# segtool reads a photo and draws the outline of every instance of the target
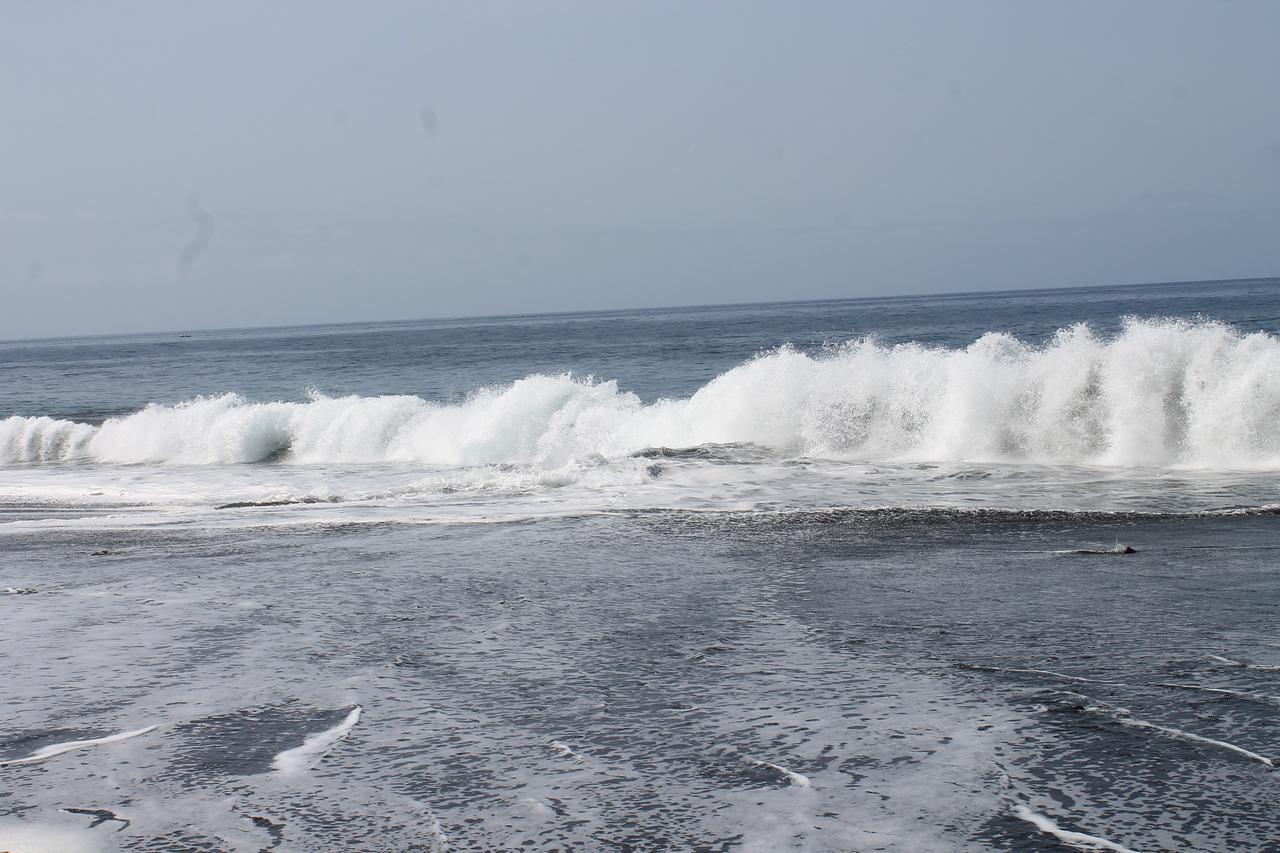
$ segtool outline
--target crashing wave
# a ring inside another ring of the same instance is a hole
[[[277,461],[297,463],[414,463],[434,465],[524,464],[556,469],[576,460],[621,457],[652,449],[744,444],[800,455],[903,461],[1012,461],[1129,467],[1280,468],[1280,338],[1264,333],[1244,334],[1221,322],[1130,318],[1113,338],[1098,337],[1084,324],[1062,329],[1045,345],[1032,345],[1000,332],[989,332],[966,348],[951,349],[911,343],[891,346],[866,338],[812,356],[787,347],[756,357],[715,378],[688,398],[647,403],[613,383],[562,375],[531,375],[503,387],[481,389],[459,404],[440,404],[412,396],[334,397],[312,394],[306,402],[252,402],[232,393],[170,405],[155,404],[96,426],[45,417],[12,417],[0,421],[0,464],[51,462],[208,464]]]

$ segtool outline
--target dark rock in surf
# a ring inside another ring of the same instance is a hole
[[[338,498],[326,498],[307,497],[298,499],[266,500],[260,501],[241,501],[228,503],[215,506],[214,510],[255,508],[262,508],[339,502]]]
[[[1117,543],[1115,547],[1102,549],[1078,549],[1055,552],[1061,555],[1089,555],[1106,556],[1129,555],[1139,552],[1131,546]]]

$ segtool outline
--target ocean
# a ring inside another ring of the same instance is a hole
[[[189,851],[560,850],[834,851],[1279,850],[1280,737],[1280,279],[1252,280],[0,342],[0,849]]]

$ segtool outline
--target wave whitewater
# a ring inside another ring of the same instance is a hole
[[[169,405],[156,404],[96,426],[46,417],[10,417],[0,422],[0,464],[55,462],[222,464],[275,460],[299,463],[415,463],[435,465],[529,464],[554,469],[578,460],[627,456],[649,448],[749,444],[788,453],[892,461],[1003,461],[1131,467],[1280,468],[1280,338],[1264,333],[1245,334],[1220,322],[1129,318],[1116,336],[1100,337],[1083,324],[1061,329],[1045,345],[1031,345],[1003,332],[988,332],[966,348],[950,349],[913,343],[889,346],[869,337],[810,356],[787,346],[756,357],[715,378],[688,398],[646,403],[611,382],[564,375],[531,375],[505,386],[481,389],[459,404],[438,404],[414,396],[329,397],[313,392],[306,402],[253,402],[231,393]]]

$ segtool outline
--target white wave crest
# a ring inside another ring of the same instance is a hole
[[[686,399],[644,402],[614,384],[567,376],[532,375],[504,387],[478,390],[465,402],[446,406],[410,396],[312,398],[306,402],[251,402],[233,394],[147,408],[96,427],[42,417],[11,417],[0,422],[0,463],[77,460],[106,463],[218,464],[278,459],[299,463],[414,463],[436,465],[529,464],[555,469],[576,460],[620,457],[649,447],[690,447],[709,444],[754,444],[788,453],[899,461],[1015,461],[1131,467],[1276,468],[1280,460],[1280,338],[1263,333],[1245,334],[1218,322],[1130,319],[1115,337],[1099,337],[1083,324],[1060,330],[1046,345],[1033,346],[1002,332],[990,332],[962,350],[907,344],[887,346],[866,338],[814,357],[785,347],[728,370]]]

